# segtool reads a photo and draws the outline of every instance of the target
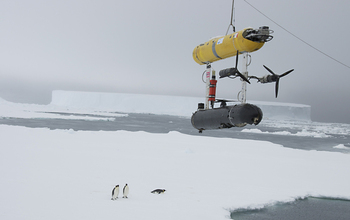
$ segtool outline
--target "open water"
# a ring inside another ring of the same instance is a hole
[[[204,131],[200,134],[197,130],[193,128],[189,118],[170,116],[147,114],[137,114],[131,113],[126,117],[116,117],[115,120],[104,121],[100,120],[96,121],[55,119],[33,119],[11,118],[0,118],[0,124],[15,125],[35,128],[64,129],[83,130],[100,131],[98,130],[109,131],[123,130],[130,131],[144,131],[154,133],[166,133],[170,131],[177,131],[185,134],[206,136],[269,141],[290,148],[307,150],[330,151],[335,152],[350,153],[350,125],[317,123],[264,121],[257,126],[248,126],[241,128],[235,128],[219,130]],[[345,220],[350,219],[350,201],[331,198],[305,198],[289,203],[284,203],[274,204],[260,209],[248,210],[250,209],[237,210],[233,210],[230,215],[232,219],[247,220],[262,220],[266,219],[277,220],[283,219],[284,220],[294,219],[303,220],[326,220],[330,219]],[[55,112],[55,114],[67,115],[69,113],[61,113]],[[333,148],[336,146],[345,146],[342,148]]]

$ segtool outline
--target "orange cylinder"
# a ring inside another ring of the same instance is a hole
[[[209,96],[208,100],[211,101],[215,101],[216,93],[216,88],[217,80],[210,80],[209,91]]]

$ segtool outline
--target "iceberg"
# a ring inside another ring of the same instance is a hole
[[[204,102],[204,97],[198,97],[172,96],[158,95],[138,94],[116,93],[80,92],[82,91],[66,91],[56,90],[52,92],[52,99],[51,104],[54,105],[69,108],[77,108],[88,109],[98,111],[120,112],[131,113],[145,113],[180,116],[190,117],[192,113],[196,111],[198,103]],[[262,119],[286,120],[311,121],[311,106],[302,104],[284,103],[271,102],[251,101],[247,102],[257,105],[262,109],[264,115]]]

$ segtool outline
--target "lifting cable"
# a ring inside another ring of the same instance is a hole
[[[308,43],[291,32],[287,30],[287,29],[280,25],[276,22],[263,13],[251,4],[246,0],[244,0],[244,1],[258,12],[268,19],[269,20],[291,35],[305,44],[322,54],[333,60],[346,67],[350,69],[350,66],[347,65],[336,59],[320,50]]]
[[[235,32],[235,20],[234,13],[235,15],[234,10],[234,0],[232,0],[232,5],[231,16],[231,20],[226,33],[227,36],[230,26],[234,27],[233,28],[233,32]]]

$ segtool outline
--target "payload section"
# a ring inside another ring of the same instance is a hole
[[[270,34],[274,32],[267,27],[268,26],[263,26],[258,29],[248,28],[242,30],[225,36],[217,37],[211,39],[203,44],[198,45],[193,51],[193,58],[197,63],[201,65],[211,63],[223,59],[234,56],[239,52],[239,54],[247,52],[253,52],[260,49],[264,44],[264,43],[269,41],[273,38]]]

